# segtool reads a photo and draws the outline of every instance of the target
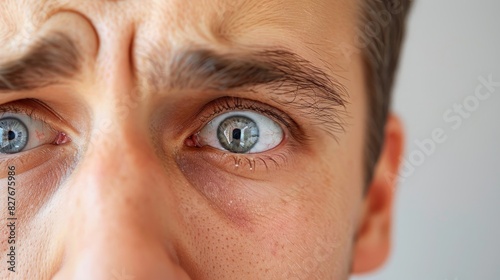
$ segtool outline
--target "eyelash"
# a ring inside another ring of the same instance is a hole
[[[308,139],[300,126],[291,118],[283,112],[273,107],[254,100],[245,99],[236,97],[223,97],[213,101],[206,106],[210,108],[211,113],[205,114],[201,117],[201,122],[204,125],[217,116],[230,111],[241,110],[247,110],[261,113],[270,118],[276,121],[289,131],[290,136],[295,140],[301,143],[306,142]]]
[[[283,142],[276,147],[269,151],[261,153],[247,154],[237,154],[216,150],[218,149],[209,148],[211,152],[216,154],[216,160],[225,165],[231,165],[242,170],[246,170],[254,171],[261,165],[266,171],[273,167],[278,169],[289,162],[290,152],[294,147],[303,146],[308,140],[308,138],[298,124],[291,118],[281,111],[273,107],[254,100],[245,99],[236,97],[223,97],[213,101],[205,106],[207,113],[202,113],[200,121],[203,125],[197,130],[199,130],[211,120],[221,114],[237,110],[246,110],[258,112],[276,121],[282,128],[284,132],[284,137]],[[196,133],[187,138],[191,139]]]

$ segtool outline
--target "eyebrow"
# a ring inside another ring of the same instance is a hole
[[[72,40],[64,33],[54,32],[44,38],[40,39],[33,44],[25,55],[18,59],[13,60],[1,65],[0,66],[0,93],[5,92],[34,90],[34,89],[46,87],[55,84],[62,83],[64,79],[71,78],[79,72],[81,59],[78,49]]]
[[[152,64],[154,70],[150,73],[148,82],[156,91],[178,89],[194,89],[223,91],[260,86],[264,86],[263,94],[269,95],[271,99],[292,110],[309,118],[313,124],[321,125],[326,131],[335,136],[336,132],[344,131],[345,119],[345,107],[348,102],[348,93],[345,86],[314,64],[292,51],[281,48],[274,48],[255,52],[219,54],[212,50],[200,49],[183,51],[175,55],[169,64],[165,65],[158,59],[149,59]]]

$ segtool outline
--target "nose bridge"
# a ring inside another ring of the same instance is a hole
[[[78,181],[86,181],[86,186],[80,190],[88,194],[95,194],[95,197],[88,199],[94,199],[98,201],[104,199],[116,199],[116,203],[125,203],[132,204],[138,199],[132,199],[131,195],[146,200],[151,197],[151,193],[158,190],[157,186],[164,172],[155,154],[144,125],[126,120],[121,121],[116,120],[113,127],[105,131],[98,131],[90,137],[95,140],[90,142],[86,154],[82,158],[82,169],[78,176],[80,177]]]
[[[159,195],[160,189],[158,185],[163,184],[163,192],[167,189],[166,182],[159,183],[159,174],[164,172],[155,164],[156,160],[149,155],[145,145],[134,145],[133,141],[123,136],[116,136],[113,132],[96,148],[91,151],[83,159],[81,172],[79,172],[77,180],[79,187],[76,191],[82,207],[91,207],[100,213],[98,219],[107,219],[122,223],[140,223],[143,219],[139,216],[147,214],[152,217],[151,209],[155,203],[153,199]],[[90,215],[92,209],[86,209],[83,214]]]
[[[74,175],[74,183],[71,187],[71,201],[68,205],[72,210],[68,217],[69,228],[66,246],[66,263],[59,275],[64,279],[106,279],[113,279],[113,273],[127,273],[138,279],[162,279],[158,276],[176,276],[168,279],[187,279],[178,266],[175,252],[176,224],[176,201],[174,189],[165,175],[165,170],[159,162],[150,143],[141,129],[134,133],[133,124],[119,124],[91,145],[97,145],[88,151],[82,159],[81,166]]]

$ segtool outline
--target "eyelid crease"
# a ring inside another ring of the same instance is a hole
[[[8,113],[17,114],[22,114],[26,115],[32,119],[35,120],[41,121],[45,123],[47,123],[47,118],[36,113],[34,108],[20,108],[19,106],[7,105],[4,105],[0,106],[0,118],[4,116],[4,115]]]
[[[0,104],[0,117],[8,113],[17,114],[22,114],[26,115],[33,120],[40,121],[47,125],[51,130],[60,132],[61,130],[54,128],[59,126],[59,124],[51,119],[47,114],[52,114],[60,121],[64,121],[63,118],[47,105],[41,101],[34,99],[24,99],[10,102],[6,104]],[[45,113],[38,111],[48,111]],[[38,109],[37,106],[43,108]]]

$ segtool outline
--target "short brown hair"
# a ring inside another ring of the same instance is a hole
[[[391,100],[391,93],[402,45],[406,23],[406,19],[410,9],[411,4],[411,0],[363,0],[363,6],[358,36],[364,41],[364,45],[362,49],[362,54],[365,66],[367,81],[369,110],[367,123],[367,134],[365,156],[366,163],[365,172],[366,180],[367,184],[371,181],[376,163],[380,155],[384,138],[384,129]]]

